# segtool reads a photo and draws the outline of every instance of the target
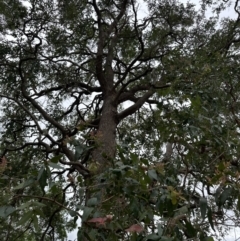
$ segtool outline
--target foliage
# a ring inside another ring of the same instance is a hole
[[[0,173],[0,240],[66,240],[69,232],[78,229],[75,240],[162,240],[167,241],[190,240],[209,241],[220,238],[229,231],[229,225],[237,226],[240,208],[239,165],[239,79],[240,75],[239,50],[240,37],[239,32],[240,15],[238,1],[202,1],[198,11],[192,3],[183,3],[171,0],[148,0],[140,5],[134,0],[111,1],[81,0],[0,1],[0,27],[1,31],[0,56],[1,150]],[[234,18],[220,18],[220,14],[229,6],[235,14]],[[205,15],[210,8],[213,14],[209,19]]]

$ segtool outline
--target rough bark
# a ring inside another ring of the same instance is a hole
[[[117,116],[117,107],[114,101],[115,96],[112,94],[105,99],[103,106],[102,115],[99,124],[99,126],[96,137],[96,147],[93,151],[92,155],[93,159],[93,161],[98,163],[99,165],[100,163],[100,169],[112,162],[113,158],[115,157],[116,149],[116,128],[118,123]]]

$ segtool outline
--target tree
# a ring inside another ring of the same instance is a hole
[[[240,207],[239,178],[239,97],[239,21],[240,17],[238,0],[231,4],[237,17],[219,20],[219,14],[226,8],[229,1],[203,1],[199,12],[192,4],[169,0],[149,0],[144,3],[145,10],[142,14],[138,1],[132,0],[111,1],[81,0],[61,0],[25,1],[0,1],[1,27],[0,61],[1,105],[1,143],[0,186],[2,195],[0,204],[1,240],[65,240],[68,232],[79,226],[77,240],[213,240],[216,229],[223,235],[230,225],[237,225]],[[210,6],[214,17],[206,18],[205,12]]]

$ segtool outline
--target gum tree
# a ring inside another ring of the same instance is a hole
[[[134,0],[110,1],[82,0],[35,1],[0,1],[1,25],[0,63],[1,99],[1,186],[2,194],[0,211],[2,240],[65,240],[68,232],[78,226],[77,240],[212,240],[216,230],[222,234],[231,225],[237,225],[239,212],[239,179],[238,149],[239,121],[238,117],[239,63],[239,1],[232,2],[231,7],[235,14],[234,18],[219,20],[219,15],[230,1],[216,2],[203,1],[200,10],[196,11],[194,4],[168,0],[139,2]],[[205,18],[205,10],[212,6],[212,18]]]

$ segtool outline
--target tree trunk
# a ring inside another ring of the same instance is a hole
[[[118,123],[117,116],[117,106],[114,102],[115,96],[114,94],[110,94],[112,95],[106,97],[104,101],[101,119],[100,120],[99,126],[96,137],[96,147],[93,151],[92,155],[93,159],[93,161],[97,163],[99,167],[98,173],[101,173],[107,166],[111,166],[112,163],[116,153],[116,128]]]
[[[115,95],[111,94],[104,100],[102,114],[99,124],[97,133],[95,139],[96,146],[92,153],[92,158],[89,159],[90,165],[94,165],[95,170],[92,174],[91,177],[86,179],[86,207],[88,203],[88,200],[94,197],[98,198],[98,206],[95,207],[95,211],[99,211],[100,214],[102,210],[101,206],[105,199],[107,199],[106,188],[106,183],[102,182],[99,178],[101,174],[113,165],[114,160],[116,152],[116,128],[118,123],[117,114],[117,105],[114,103]],[[83,241],[87,240],[86,235],[93,229],[85,222],[83,222],[82,227],[83,237]],[[96,232],[101,232],[104,230],[96,229]]]

